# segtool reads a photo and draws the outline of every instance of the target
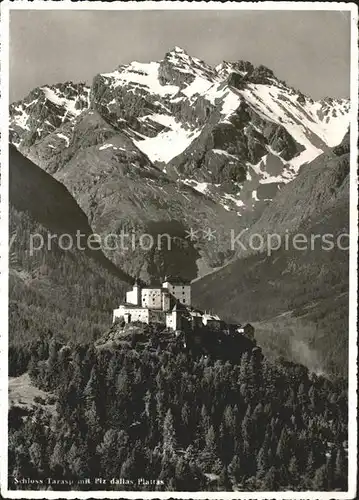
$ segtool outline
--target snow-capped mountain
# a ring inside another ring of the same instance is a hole
[[[10,105],[10,140],[16,147],[30,145],[35,143],[81,114],[81,112],[89,107],[89,97],[90,89],[84,84],[73,84],[71,81],[66,83],[40,87],[35,89],[24,99]]]
[[[116,228],[120,227],[124,218],[155,221],[178,220],[182,209],[186,214],[185,227],[211,221],[217,227],[242,227],[257,219],[284,184],[294,179],[302,165],[309,163],[328,149],[341,142],[349,127],[349,101],[326,98],[318,102],[289,87],[264,66],[255,67],[248,61],[226,62],[214,67],[176,47],[160,61],[145,63],[135,62],[120,66],[111,72],[96,75],[91,85],[67,83],[40,87],[31,92],[25,99],[10,106],[10,141],[24,154],[65,184],[87,214],[92,225],[106,231],[113,225],[113,217],[121,219]],[[225,244],[212,255],[210,266],[220,265],[226,253]]]

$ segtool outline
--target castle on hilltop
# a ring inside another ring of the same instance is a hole
[[[183,329],[185,324],[195,326],[207,325],[218,326],[222,323],[220,319],[217,315],[208,314],[192,308],[191,303],[191,284],[178,278],[167,278],[167,276],[161,286],[156,286],[142,287],[137,279],[131,291],[126,292],[126,302],[113,311],[113,323],[118,318],[124,319],[125,323],[129,323],[138,321],[144,323],[158,323],[165,324],[168,329],[175,330],[179,330]]]

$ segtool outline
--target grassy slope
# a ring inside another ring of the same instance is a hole
[[[28,373],[27,372],[18,377],[9,377],[9,407],[17,407],[24,410],[28,410],[37,405],[34,398],[42,398],[46,401],[50,395],[51,398],[52,394],[44,391],[36,387],[31,381]],[[46,409],[53,412],[55,408],[54,404],[46,404]]]

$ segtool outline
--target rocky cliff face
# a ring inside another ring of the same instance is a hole
[[[348,132],[339,146],[332,148],[309,164],[302,166],[296,178],[282,188],[271,204],[266,207],[260,216],[243,235],[242,241],[245,247],[249,248],[248,244],[253,235],[258,234],[263,235],[264,241],[267,234],[277,234],[283,236],[287,233],[295,233],[304,223],[307,227],[314,220],[334,205],[338,207],[349,203],[350,140]],[[238,257],[254,252],[243,250],[242,246],[237,246],[236,251]]]
[[[230,248],[230,230],[239,231],[255,222],[284,186],[296,177],[301,166],[310,162],[331,147],[339,144],[347,130],[349,122],[349,103],[344,100],[327,99],[317,102],[289,87],[264,66],[255,67],[247,61],[225,62],[214,68],[177,47],[165,55],[161,62],[123,64],[113,71],[95,76],[91,86],[69,82],[35,89],[22,101],[12,104],[10,108],[10,141],[25,155],[65,185],[85,212],[93,230],[103,237],[129,229],[137,239],[145,232],[155,237],[165,229],[173,239],[175,251],[152,249],[146,252],[138,248],[106,249],[107,256],[128,272],[149,279],[170,271],[182,275],[185,268],[190,279],[225,263],[233,254]],[[200,232],[210,228],[216,232],[216,241],[188,238],[190,228]]]

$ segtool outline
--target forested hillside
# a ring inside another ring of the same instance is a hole
[[[9,343],[27,343],[42,335],[59,335],[63,338],[75,338],[79,340],[88,341],[99,336],[112,320],[112,310],[122,300],[131,278],[119,269],[102,254],[101,250],[93,250],[86,248],[82,251],[74,243],[73,248],[67,249],[68,237],[65,247],[60,248],[59,239],[62,234],[69,235],[76,244],[75,234],[78,230],[86,237],[91,235],[91,229],[84,214],[65,187],[19,153],[10,146],[10,178],[9,189],[10,193],[9,228],[10,239],[9,258]],[[31,237],[33,244],[31,249]]]
[[[53,340],[34,343],[31,350],[30,375],[34,383],[44,391],[53,391],[57,400],[55,411],[48,412],[45,405],[37,405],[34,410],[21,411],[15,407],[10,411],[9,450],[9,477],[12,488],[68,490],[107,490],[211,491],[340,490],[346,489],[347,409],[346,383],[339,381],[333,382],[309,373],[305,366],[284,362],[271,363],[256,354],[244,354],[238,364],[202,357],[193,357],[174,345],[169,349],[145,349],[140,351],[129,344],[116,349],[96,348],[91,345],[67,346]],[[14,477],[31,477],[35,481],[26,485],[14,482]],[[88,483],[78,478],[92,478]]]

